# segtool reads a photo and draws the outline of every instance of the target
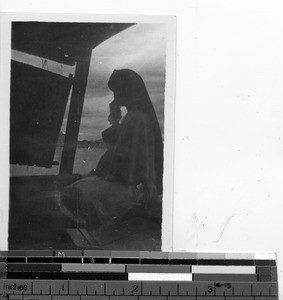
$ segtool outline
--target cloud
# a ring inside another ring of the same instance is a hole
[[[109,111],[109,104],[113,99],[113,95],[107,85],[108,80],[114,69],[130,68],[140,74],[144,81],[155,109],[159,122],[163,129],[164,117],[164,100],[165,78],[166,50],[166,24],[137,24],[127,29],[107,40],[93,50],[82,116],[79,137],[80,138],[96,139],[101,138],[101,131],[109,126],[107,119]],[[19,52],[13,50],[12,58],[38,67],[43,69],[43,59]],[[48,61],[48,70],[66,76],[70,73],[74,73],[74,68]],[[65,131],[67,116],[67,112],[64,118],[62,130]]]
[[[106,41],[96,48],[93,51],[88,82],[88,94],[90,91],[95,95],[100,96],[110,94],[107,84],[109,78],[114,69],[129,68],[134,70],[138,73],[147,81],[151,75],[156,75],[158,72],[164,75],[165,71],[165,26],[160,24],[137,24]]]
[[[101,131],[109,126],[107,119],[109,111],[109,104],[113,99],[113,94],[109,89],[107,85],[110,76],[114,69],[128,68],[134,70],[143,78],[155,109],[159,121],[163,129],[164,115],[164,100],[165,78],[166,50],[166,26],[163,24],[137,24],[116,35],[103,43],[93,50],[87,86],[80,131],[80,138],[87,136],[90,139],[94,139],[101,138]]]

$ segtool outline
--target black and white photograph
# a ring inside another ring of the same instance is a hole
[[[144,251],[151,256],[158,254],[173,257],[179,252],[183,255],[217,260],[223,268],[223,258],[241,263],[244,257],[252,258],[252,274],[237,274],[229,292],[250,285],[248,297],[277,297],[277,292],[254,290],[250,278],[260,288],[278,281],[280,297],[283,289],[283,245],[281,235],[282,222],[283,176],[283,86],[282,82],[283,64],[283,2],[279,0],[200,0],[156,1],[110,0],[98,1],[82,0],[78,2],[63,0],[36,1],[2,0],[0,7],[0,134],[1,138],[0,153],[1,166],[0,195],[0,251],[32,249],[32,253],[62,253],[69,249],[79,253],[91,252],[101,253],[118,252],[119,257],[131,253],[138,256]],[[219,286],[218,278],[208,289],[217,295],[220,290],[228,297],[228,286]],[[195,291],[204,292],[202,281],[197,289],[194,281],[197,277],[190,274]],[[262,269],[264,281],[256,273]],[[169,291],[169,284],[162,282],[162,286]],[[210,282],[212,278],[205,275],[205,282]],[[244,284],[238,275],[248,279]],[[230,272],[225,279],[230,284]],[[271,257],[274,265],[268,264]]]
[[[168,52],[168,30],[175,22],[166,22],[166,18],[151,17],[151,21],[124,17],[124,21],[108,18],[103,22],[93,15],[93,22],[56,20],[36,20],[36,16],[29,20],[11,20],[10,69],[9,79],[10,95],[10,114],[9,147],[10,163],[8,249],[82,249],[160,251],[162,246],[162,232],[165,161],[164,146],[167,142],[173,144],[174,140],[166,141],[166,126],[173,127],[165,113],[167,85],[176,70],[167,68],[167,59],[173,59]]]

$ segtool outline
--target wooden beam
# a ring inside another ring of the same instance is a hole
[[[66,132],[64,145],[62,154],[60,167],[59,174],[72,174],[77,146],[78,136],[81,119],[84,100],[87,82],[92,50],[90,49],[84,53],[84,55],[80,56],[77,62],[70,104]]]

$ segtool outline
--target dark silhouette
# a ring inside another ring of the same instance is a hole
[[[109,174],[109,179],[133,185],[143,184],[145,194],[145,202],[149,203],[158,194],[162,194],[163,158],[163,146],[160,128],[158,122],[155,112],[145,85],[141,77],[134,71],[127,69],[113,71],[108,83],[109,88],[114,92],[114,100],[111,105],[121,106],[125,106],[127,110],[127,114],[122,123],[120,136],[118,140]]]
[[[109,121],[111,126],[102,133],[103,139],[107,145],[107,151],[101,159],[92,175],[97,176],[88,176],[70,185],[62,191],[60,204],[64,213],[70,216],[80,225],[102,232],[112,224],[122,219],[126,213],[135,207],[152,208],[157,202],[157,195],[162,193],[163,159],[163,146],[161,132],[154,109],[142,78],[132,70],[114,70],[107,85],[114,93],[114,99],[111,103]],[[126,106],[127,113],[119,125],[121,106]]]
[[[110,104],[110,114],[108,118],[108,120],[111,125],[112,126],[102,132],[102,138],[107,148],[107,151],[103,154],[98,163],[96,168],[91,171],[88,175],[91,176],[98,176],[102,178],[104,178],[108,176],[110,168],[114,153],[115,153],[115,147],[120,134],[121,128],[121,124],[120,126],[119,122],[122,116],[120,107],[116,106]]]

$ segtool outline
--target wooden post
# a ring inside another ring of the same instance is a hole
[[[66,132],[59,173],[60,175],[65,174],[72,174],[77,146],[78,136],[81,119],[84,100],[89,70],[92,49],[90,49],[84,53],[84,55],[80,56],[77,62],[74,80],[73,85],[71,98],[67,123]]]

